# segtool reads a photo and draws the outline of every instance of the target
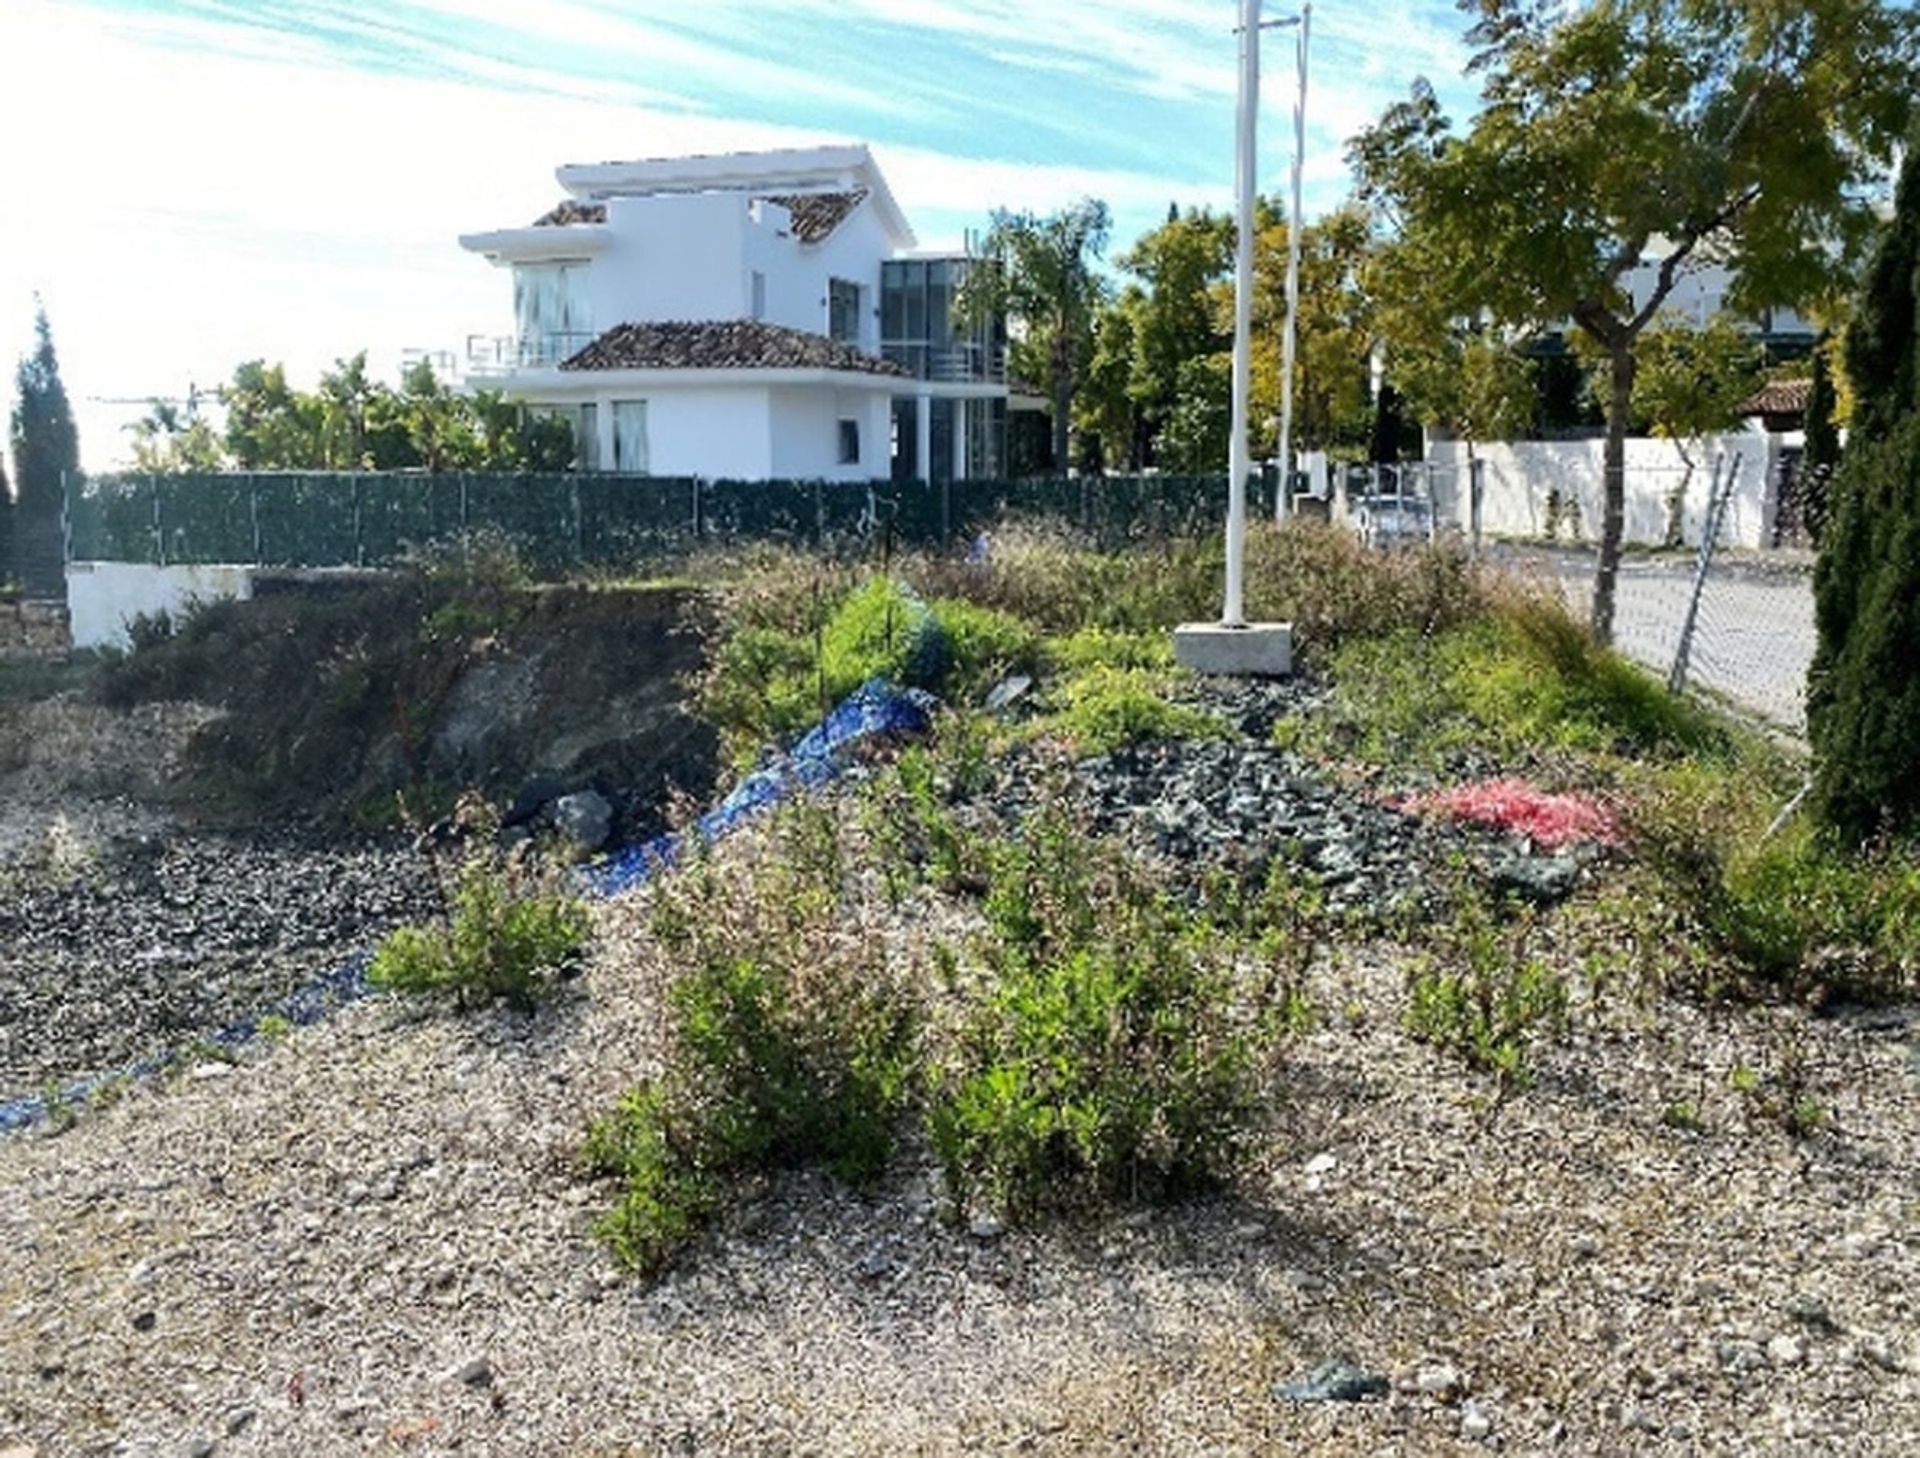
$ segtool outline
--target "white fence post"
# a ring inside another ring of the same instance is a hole
[[[1718,538],[1722,516],[1738,476],[1740,456],[1736,451],[1726,471],[1725,486],[1721,484],[1722,455],[1715,454],[1710,479],[1709,509],[1703,532],[1695,578],[1668,682],[1669,691],[1677,695],[1685,689],[1691,648],[1701,599]]]

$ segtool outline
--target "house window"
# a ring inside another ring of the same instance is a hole
[[[540,366],[557,364],[590,343],[593,337],[587,283],[588,264],[584,261],[516,265],[513,271],[518,365]]]
[[[762,271],[754,270],[751,274],[751,312],[750,317],[754,320],[764,320],[766,313],[766,276]]]
[[[861,289],[857,283],[835,278],[829,280],[829,337],[836,341],[857,345],[861,334],[860,305]]]
[[[579,426],[577,442],[577,457],[579,468],[586,471],[598,471],[601,467],[597,404],[585,403],[579,407]]]
[[[614,440],[614,472],[626,474],[647,474],[649,467],[649,451],[647,421],[647,401],[616,401],[612,403]]]
[[[843,465],[858,464],[860,460],[860,440],[859,423],[857,419],[840,419],[838,423],[839,463]]]

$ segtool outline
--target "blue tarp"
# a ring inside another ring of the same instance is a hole
[[[620,852],[582,872],[588,894],[610,897],[643,881],[656,870],[672,864],[687,836],[703,843],[718,839],[762,811],[790,797],[795,791],[813,788],[834,779],[844,767],[847,747],[881,736],[919,736],[929,731],[935,699],[921,689],[897,689],[878,677],[861,686],[796,743],[746,778],[719,804],[684,833],[662,836]],[[371,990],[367,975],[372,953],[362,950],[261,1014],[207,1034],[200,1042],[231,1050],[257,1036],[261,1022],[275,1016],[295,1025],[312,1024],[333,1008],[365,996]],[[173,1052],[139,1060],[123,1069],[62,1086],[56,1097],[61,1105],[77,1104],[108,1083],[152,1077],[184,1059],[181,1052]],[[26,1128],[48,1114],[47,1098],[33,1095],[0,1102],[0,1134]]]

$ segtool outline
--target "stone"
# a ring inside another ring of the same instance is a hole
[[[1766,1349],[1769,1360],[1776,1366],[1792,1366],[1800,1364],[1806,1360],[1807,1350],[1805,1340],[1797,1335],[1783,1334],[1770,1340]]]
[[[1217,624],[1190,623],[1180,625],[1174,632],[1175,661],[1196,674],[1238,677],[1285,677],[1291,673],[1291,623],[1269,623],[1230,627]]]
[[[969,1231],[974,1238],[984,1241],[996,1240],[1005,1233],[1005,1223],[998,1218],[989,1214],[982,1214],[974,1217],[969,1224]]]
[[[987,712],[1000,713],[1022,698],[1030,691],[1034,680],[1028,675],[1016,674],[1002,680],[988,693],[985,702]]]
[[[1275,1387],[1276,1396],[1294,1402],[1357,1402],[1368,1398],[1388,1395],[1390,1385],[1386,1376],[1343,1362],[1332,1362],[1318,1367],[1304,1379]]]
[[[1490,1436],[1493,1430],[1492,1420],[1485,1412],[1472,1403],[1468,1403],[1464,1408],[1461,1419],[1461,1433],[1464,1438],[1474,1441],[1481,1441]]]
[[[446,1380],[472,1387],[483,1387],[492,1385],[495,1374],[489,1359],[484,1356],[477,1356],[451,1367],[445,1375]]]
[[[1323,1152],[1312,1157],[1305,1165],[1305,1173],[1310,1176],[1330,1174],[1337,1166],[1337,1158],[1330,1153]]]
[[[589,853],[597,852],[606,844],[611,832],[612,808],[606,799],[595,791],[588,790],[565,795],[554,801],[552,809],[553,822],[558,833],[582,851]]]
[[[1416,1375],[1415,1384],[1416,1390],[1423,1395],[1446,1401],[1457,1395],[1465,1384],[1458,1368],[1448,1363],[1437,1363],[1420,1369]]]
[[[181,1451],[183,1458],[211,1458],[216,1450],[215,1441],[201,1434],[189,1438],[182,1446]]]
[[[249,1407],[239,1407],[230,1411],[226,1416],[224,1422],[224,1433],[230,1437],[236,1436],[246,1429],[256,1418],[256,1409]]]
[[[153,1330],[157,1322],[157,1313],[151,1309],[144,1309],[132,1315],[131,1322],[134,1329],[139,1332],[145,1333]]]
[[[1578,878],[1578,866],[1572,859],[1564,857],[1519,855],[1494,864],[1490,873],[1493,885],[1537,906],[1546,907],[1558,904],[1572,894]]]

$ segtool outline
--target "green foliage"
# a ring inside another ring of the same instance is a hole
[[[994,934],[980,949],[985,975],[973,1004],[961,1017],[954,1047],[933,1074],[928,1131],[957,1204],[981,1200],[1017,1216],[1085,1197],[1139,1198],[1179,1193],[1216,1182],[1235,1169],[1244,1151],[1271,1031],[1249,1009],[1250,998],[1236,995],[1229,940],[1184,912],[1113,851],[1091,846],[1059,814],[1043,812],[997,852],[985,907]]]
[[[957,304],[959,314],[978,323],[999,315],[1021,326],[1010,349],[1010,373],[1042,386],[1052,403],[1055,469],[1063,471],[1069,459],[1068,440],[1072,398],[1092,351],[1096,316],[1106,290],[1095,264],[1105,249],[1111,218],[1104,202],[1088,198],[1045,217],[996,210],[981,245],[982,262],[968,271]]]
[[[453,997],[460,1006],[480,1005],[502,997],[518,1007],[531,1006],[548,987],[553,976],[579,955],[589,928],[583,905],[499,864],[489,852],[475,852],[456,871],[446,917],[442,923],[399,927],[386,937],[373,958],[368,977],[374,985],[403,993]]]
[[[1376,640],[1357,639],[1332,655],[1333,696],[1323,712],[1310,722],[1283,721],[1278,730],[1290,746],[1376,765],[1439,764],[1466,750],[1512,757],[1548,751],[1596,751],[1664,756],[1717,752],[1725,747],[1725,735],[1711,717],[1611,650],[1604,649],[1555,602],[1515,598],[1480,621],[1429,636],[1405,630]]]
[[[644,1272],[658,1267],[709,1218],[733,1181],[749,1171],[819,1163],[856,1186],[871,1183],[886,1165],[912,1086],[917,1016],[884,945],[840,927],[849,866],[831,809],[803,802],[784,809],[766,833],[758,859],[725,869],[703,862],[660,882],[652,933],[674,968],[668,992],[673,1044],[664,1076],[635,1090],[591,1130],[585,1153],[590,1165],[622,1182],[621,1198],[599,1232],[622,1263]]]
[[[1709,250],[1733,275],[1726,304],[1738,314],[1783,304],[1807,307],[1836,292],[1871,225],[1857,201],[1906,135],[1917,94],[1914,15],[1880,0],[1822,0],[1795,7],[1790,20],[1769,0],[1700,6],[1688,0],[1621,0],[1572,8],[1486,0],[1468,37],[1484,79],[1483,106],[1458,134],[1425,80],[1350,146],[1363,197],[1392,229],[1390,246],[1408,256],[1396,276],[1425,290],[1438,317],[1488,317],[1499,328],[1538,333],[1572,324],[1609,358],[1607,500],[1593,620],[1602,639],[1610,635],[1620,540],[1621,462],[1637,352],[1644,332],[1692,261]],[[1631,297],[1626,285],[1656,237],[1665,240],[1651,288]]]
[[[1231,434],[1231,357],[1218,352],[1182,361],[1177,371],[1176,395],[1157,440],[1158,456],[1167,469],[1183,472],[1225,471]]]
[[[195,472],[218,469],[227,461],[236,470],[363,471],[560,471],[572,467],[576,453],[571,428],[558,417],[540,415],[496,392],[456,393],[441,383],[424,360],[407,368],[397,389],[368,377],[365,351],[336,362],[310,394],[290,386],[282,365],[256,360],[242,363],[218,394],[226,412],[224,439],[217,442],[191,403],[184,421],[157,401],[154,414],[136,426],[136,456],[142,470]]]
[[[28,592],[41,596],[64,597],[64,569],[60,527],[65,482],[79,473],[78,439],[70,404],[63,384],[45,310],[36,307],[34,349],[18,362],[10,435],[13,456],[15,503],[12,520],[13,572],[0,569],[0,576],[12,576]]]
[[[1034,731],[1064,737],[1086,754],[1107,753],[1124,746],[1159,740],[1216,738],[1225,736],[1228,728],[1215,714],[1171,702],[1163,695],[1166,673],[1138,668],[1095,666],[1073,675],[1058,691],[1059,709],[1034,721]]]
[[[1829,359],[1832,352],[1832,340],[1824,336],[1814,350],[1809,398],[1805,421],[1805,445],[1800,467],[1801,518],[1807,532],[1816,544],[1822,540],[1831,512],[1833,480],[1841,459],[1841,448],[1836,420],[1836,398]]]
[[[1631,399],[1633,415],[1656,435],[1683,443],[1716,432],[1732,429],[1740,422],[1739,407],[1758,384],[1761,355],[1755,340],[1721,313],[1703,326],[1671,313],[1658,316],[1640,337]]]
[[[1438,951],[1418,957],[1409,972],[1407,1027],[1416,1037],[1452,1052],[1478,1070],[1492,1074],[1503,1085],[1522,1086],[1528,1081],[1528,1046],[1539,1037],[1565,1035],[1569,992],[1563,978],[1543,959],[1526,952],[1531,919],[1517,910],[1503,922],[1500,911],[1475,895],[1463,892],[1454,898],[1452,920],[1440,931]]]
[[[1920,305],[1913,280],[1920,271],[1920,150],[1908,155],[1892,222],[1874,261],[1848,340],[1848,366],[1857,401],[1846,461],[1834,484],[1834,510],[1814,579],[1818,643],[1808,682],[1808,725],[1815,756],[1814,806],[1823,823],[1854,846],[1883,835],[1910,836],[1920,830],[1920,690],[1920,419]]]
[[[1776,808],[1792,789],[1776,768],[1747,759],[1730,767],[1684,763],[1649,772],[1626,800],[1638,853],[1661,874],[1690,919],[1762,989],[1877,1000],[1909,994],[1920,978],[1920,859],[1909,846],[1885,845],[1854,851],[1837,842],[1810,818],[1796,818],[1769,834]]]

